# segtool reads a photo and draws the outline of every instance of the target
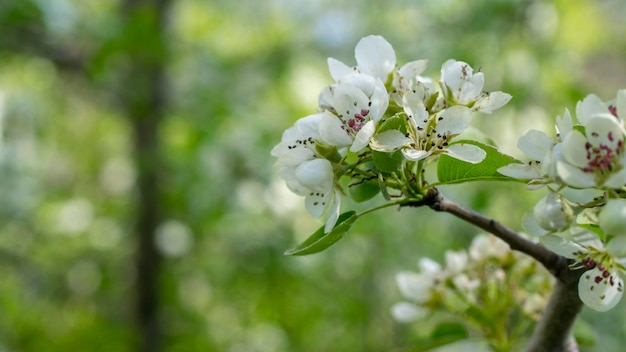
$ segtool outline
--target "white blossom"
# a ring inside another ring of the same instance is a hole
[[[327,144],[340,147],[350,146],[350,151],[357,152],[367,146],[376,129],[376,125],[387,109],[389,103],[386,88],[380,80],[368,75],[357,73],[350,73],[337,83],[325,88],[320,95],[320,106],[327,111],[321,119],[319,129],[320,139]]]
[[[279,174],[283,179],[290,190],[296,194],[304,197],[305,207],[309,214],[314,217],[319,217],[328,212],[328,218],[325,228],[326,232],[330,231],[336,222],[339,214],[340,194],[335,189],[334,171],[331,162],[320,157],[315,150],[315,141],[320,138],[319,129],[320,122],[326,113],[320,113],[299,119],[294,125],[283,133],[282,140],[272,149],[271,154],[278,158],[276,164],[281,167]]]
[[[443,64],[441,70],[441,79],[446,97],[451,100],[452,104],[468,105],[472,104],[472,110],[487,113],[491,113],[505,105],[511,99],[511,95],[499,91],[495,92],[483,92],[484,80],[484,74],[480,72],[475,73],[470,65],[465,62],[451,59]]]
[[[584,188],[592,187],[603,188],[622,188],[626,183],[626,154],[624,148],[624,142],[626,138],[626,132],[622,118],[626,115],[626,91],[620,89],[614,102],[603,103],[596,95],[589,95],[577,104],[576,110],[578,119],[585,131],[575,129],[563,138],[563,160],[556,162],[556,168],[558,175],[564,182],[573,187]]]

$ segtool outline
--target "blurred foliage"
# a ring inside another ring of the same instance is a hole
[[[164,258],[159,292],[165,351],[363,351],[404,350],[419,332],[421,325],[402,325],[392,321],[388,308],[400,298],[394,280],[395,271],[414,268],[420,256],[441,258],[445,250],[464,248],[478,231],[427,209],[384,210],[361,219],[349,234],[330,250],[310,257],[287,257],[282,254],[322,224],[306,215],[301,199],[289,194],[272,167],[269,151],[295,119],[315,112],[318,91],[330,81],[325,59],[330,56],[352,63],[354,45],[360,37],[376,32],[391,41],[401,62],[419,58],[429,58],[428,75],[437,75],[441,63],[448,58],[463,60],[486,73],[486,89],[507,91],[515,96],[506,110],[476,119],[476,126],[493,136],[505,152],[519,155],[514,142],[529,128],[550,130],[555,117],[591,91],[608,100],[626,81],[623,59],[626,52],[625,8],[620,1],[548,0],[432,0],[272,1],[176,0],[170,7],[165,49],[150,47],[152,33],[138,32],[120,17],[121,0],[5,0],[0,3],[0,202],[0,261],[4,277],[0,282],[0,351],[100,351],[130,351],[136,344],[133,310],[136,192],[137,187],[131,128],[122,103],[133,51],[162,50],[167,75],[165,119],[158,124],[161,179],[159,208],[166,218],[156,231],[156,243]],[[542,194],[525,192],[522,185],[477,185],[441,187],[446,195],[519,230],[519,218]],[[605,314],[583,313],[600,338],[589,351],[614,350],[625,343],[625,305]],[[146,7],[140,20],[151,21],[151,8]],[[344,204],[344,208],[364,209],[364,204]]]

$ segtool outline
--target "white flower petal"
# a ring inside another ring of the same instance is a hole
[[[448,155],[459,160],[475,164],[482,162],[486,156],[486,152],[479,147],[475,145],[462,143],[457,143],[447,147],[446,151]]]
[[[607,311],[616,306],[619,302],[623,294],[623,282],[618,273],[611,272],[609,277],[604,277],[601,270],[596,267],[585,272],[580,278],[578,288],[579,292],[579,296],[583,303],[596,311],[603,312]]]
[[[276,166],[294,166],[298,165],[304,161],[314,158],[314,153],[313,149],[305,147],[301,144],[298,144],[298,141],[294,140],[287,140],[281,142],[272,149],[271,155],[277,157]]]
[[[332,101],[334,93],[334,85],[329,85],[322,89],[319,94],[318,99],[318,104],[320,108],[320,110],[327,110],[334,111],[334,108],[332,104]]]
[[[396,62],[396,57],[395,52],[390,43],[385,40],[382,36],[375,35],[371,35],[361,39],[357,44],[355,48],[355,56],[359,69],[364,73],[372,75],[386,81],[388,74],[394,69]]]
[[[340,115],[345,122],[348,118],[352,118],[356,113],[360,113],[363,108],[369,109],[369,99],[362,90],[355,86],[350,84],[338,84],[335,88],[333,99],[333,105],[338,114]]]
[[[442,67],[442,80],[458,104],[466,104],[477,99],[481,93],[484,83],[484,75],[480,72],[474,74],[470,65],[465,62],[452,60],[448,60]]]
[[[327,111],[324,117],[320,121],[319,126],[319,130],[320,140],[326,144],[333,146],[342,147],[350,145],[352,143],[352,139],[345,130],[343,125],[339,118],[332,114]]]
[[[535,130],[534,129],[529,131],[521,137],[518,141],[517,145],[519,149],[531,158],[531,160],[539,161],[543,161],[545,156],[550,150],[554,142],[548,135],[541,131]]]
[[[427,67],[428,61],[424,59],[420,60],[417,60],[409,62],[403,65],[398,71],[399,75],[403,78],[409,80],[414,80],[425,71],[426,67]]]
[[[406,137],[404,134],[397,130],[388,130],[377,134],[371,139],[370,146],[374,150],[386,152],[391,152],[395,151],[408,144],[412,142],[412,139]]]
[[[556,119],[557,133],[559,133],[561,138],[563,138],[573,130],[573,122],[570,113],[568,109],[565,109],[564,115],[562,117],[558,115]]]
[[[378,121],[383,116],[387,109],[389,104],[389,96],[384,84],[381,80],[376,80],[376,81],[373,87],[374,89],[370,97],[371,106],[369,107],[370,111],[370,115],[368,117],[374,121]]]
[[[511,163],[500,168],[496,171],[499,173],[506,176],[518,179],[527,180],[539,178],[541,177],[541,175],[537,168],[531,165],[515,163]]]
[[[622,89],[617,91],[616,106],[617,114],[620,119],[626,119],[626,89]]]
[[[586,249],[576,243],[559,236],[549,234],[544,236],[540,237],[540,241],[545,247],[558,254],[567,258],[576,258],[578,253],[586,252]]]
[[[607,235],[626,235],[626,199],[609,199],[603,207],[602,207],[598,216],[598,223]]]
[[[578,102],[576,108],[576,115],[578,119],[581,124],[586,125],[589,118],[597,114],[606,113],[607,109],[605,105],[600,98],[593,94],[590,94],[581,101]]]
[[[615,151],[619,142],[623,140],[623,134],[620,123],[618,121],[613,115],[606,113],[604,114],[598,114],[590,118],[589,119],[586,125],[586,135],[589,142],[594,146],[598,146],[603,145],[608,146]]]
[[[373,76],[356,71],[354,71],[349,74],[345,76],[340,80],[339,84],[344,84],[356,87],[358,89],[363,92],[367,97],[371,96],[374,92],[376,85],[380,80]],[[383,88],[384,90],[384,83]]]
[[[396,276],[396,281],[402,295],[404,297],[415,301],[421,303],[428,299],[432,283],[432,279],[425,275],[407,271],[401,271]]]
[[[488,258],[504,258],[510,251],[509,246],[502,240],[494,236],[486,234],[480,234],[473,239],[469,248],[469,254],[471,258],[477,261],[482,261]]]
[[[444,110],[439,119],[436,126],[437,133],[449,135],[457,135],[464,131],[471,123],[471,110],[467,107],[456,105],[457,106],[452,106]]]
[[[333,196],[332,203],[328,216],[327,223],[326,221],[324,232],[329,233],[333,228],[337,222],[340,213],[341,193],[335,189]]]
[[[452,274],[461,272],[466,267],[468,259],[468,255],[466,251],[463,250],[459,251],[454,251],[448,250],[445,252],[446,268],[447,272]]]
[[[304,136],[310,137],[316,140],[320,139],[319,134],[319,124],[325,113],[318,113],[301,118],[295,122],[294,127]]]
[[[428,314],[428,310],[426,309],[407,302],[399,302],[394,304],[391,308],[391,314],[395,320],[401,323],[410,323],[420,319],[424,317]]]
[[[482,94],[480,99],[476,102],[472,108],[475,111],[491,114],[494,111],[499,109],[508,103],[512,97],[510,94],[499,91],[493,92],[486,92]]]
[[[290,190],[297,195],[301,196],[305,196],[310,194],[310,190],[306,187],[302,185],[296,177],[295,172],[296,166],[292,166],[283,168],[279,171],[279,175],[284,179],[289,190]]]
[[[585,173],[580,169],[569,164],[561,161],[557,161],[556,166],[556,170],[558,175],[562,180],[562,181],[570,186],[575,187],[582,188],[593,187],[596,185],[593,173]]]
[[[436,261],[430,258],[426,257],[423,257],[419,259],[418,263],[419,269],[420,267],[421,272],[429,277],[433,278],[438,275],[439,275],[442,269],[440,264]]]
[[[563,154],[566,160],[570,163],[576,166],[583,168],[588,166],[586,143],[588,142],[586,137],[578,131],[574,130],[566,136],[563,142]]]
[[[332,77],[335,81],[339,81],[341,79],[345,76],[353,72],[353,69],[342,62],[333,58],[329,58],[327,60],[330,73]]]
[[[331,163],[328,160],[319,158],[303,162],[295,168],[295,176],[298,181],[313,192],[318,193],[330,193],[333,183],[334,175]]]
[[[406,159],[410,160],[411,161],[417,161],[426,158],[430,153],[426,151],[422,150],[419,150],[411,148],[404,148],[403,150],[402,148],[402,153]]]
[[[318,193],[312,192],[305,196],[305,207],[308,212],[311,216],[316,218],[322,216],[331,200],[331,192],[323,193]]]
[[[618,172],[612,175],[604,182],[604,186],[610,188],[615,189],[619,189],[625,186],[626,184],[626,162],[622,162],[623,168]]]
[[[423,102],[421,98],[416,94],[412,92],[408,92],[403,95],[402,101],[402,105],[405,113],[411,118],[412,118],[416,126],[416,127],[420,127],[425,128],[427,119],[429,115]]]
[[[351,152],[357,152],[361,150],[370,143],[370,138],[374,135],[375,129],[375,122],[370,120],[361,128],[355,137],[354,141],[350,149]]]
[[[522,229],[527,233],[534,236],[543,236],[550,232],[542,228],[537,221],[536,217],[535,217],[532,209],[523,215],[521,223]]]
[[[606,250],[613,256],[619,260],[622,261],[626,259],[626,236],[620,235],[613,237],[610,241],[606,246]]]

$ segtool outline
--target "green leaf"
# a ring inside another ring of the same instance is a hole
[[[603,230],[600,226],[596,224],[586,223],[581,223],[583,224],[578,224],[579,227],[586,229],[596,234],[599,238],[604,240],[605,238],[605,234]]]
[[[400,150],[391,153],[375,151],[372,151],[372,155],[374,163],[377,169],[382,172],[390,173],[398,171],[402,165],[404,158]]]
[[[378,179],[371,180],[365,181],[355,185],[349,186],[349,193],[352,199],[357,202],[362,202],[370,199],[377,195],[380,191]]]
[[[397,130],[403,133],[406,133],[406,126],[404,118],[405,115],[398,114],[398,115],[393,116],[386,120],[381,123],[380,124],[377,129],[377,134],[388,130]]]
[[[436,326],[428,340],[418,344],[413,351],[424,351],[447,345],[458,341],[468,339],[469,335],[466,327],[462,323],[452,322],[442,322]]]
[[[444,338],[450,340],[457,340],[461,339],[468,338],[468,332],[466,326],[461,323],[453,322],[443,322],[438,325],[435,329],[431,337],[436,339],[440,339]]]
[[[500,153],[495,147],[475,141],[466,140],[453,143],[462,143],[475,145],[484,150],[487,154],[484,160],[477,164],[473,164],[459,160],[443,154],[440,157],[437,168],[438,184],[450,184],[484,180],[524,182],[524,180],[520,180],[505,176],[497,172],[498,169],[511,163],[519,163],[521,162],[508,155]]]
[[[338,241],[348,232],[359,217],[355,211],[350,211],[340,215],[334,228],[327,234],[324,233],[324,226],[321,227],[302,243],[294,248],[288,250],[283,254],[295,256],[314,254],[323,251]]]

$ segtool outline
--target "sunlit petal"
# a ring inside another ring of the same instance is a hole
[[[472,144],[459,143],[448,146],[446,150],[448,155],[452,157],[469,163],[476,164],[482,162],[486,156],[486,152],[478,146]]]
[[[412,142],[411,138],[407,138],[404,134],[397,130],[388,130],[377,134],[373,137],[370,143],[370,147],[375,150],[380,151],[387,152],[391,152],[395,151],[408,144]]]
[[[532,159],[538,161],[542,161],[546,155],[550,150],[554,142],[553,142],[552,138],[543,132],[534,129],[529,131],[525,134],[519,139],[517,144],[518,148]]]
[[[384,81],[386,81],[388,74],[392,71],[395,66],[396,60],[395,52],[390,43],[385,40],[382,36],[371,35],[361,39],[356,46],[355,51],[355,57],[359,68],[361,72],[369,74],[379,78]]]
[[[580,278],[578,288],[579,292],[579,296],[583,303],[596,311],[603,312],[607,311],[616,306],[619,302],[623,294],[623,282],[618,273],[601,270],[597,267],[585,272]],[[605,272],[609,273],[608,276]]]
[[[357,152],[361,150],[369,144],[371,138],[374,134],[375,130],[375,122],[370,120],[361,128],[355,137],[354,141],[350,149],[351,152]]]

